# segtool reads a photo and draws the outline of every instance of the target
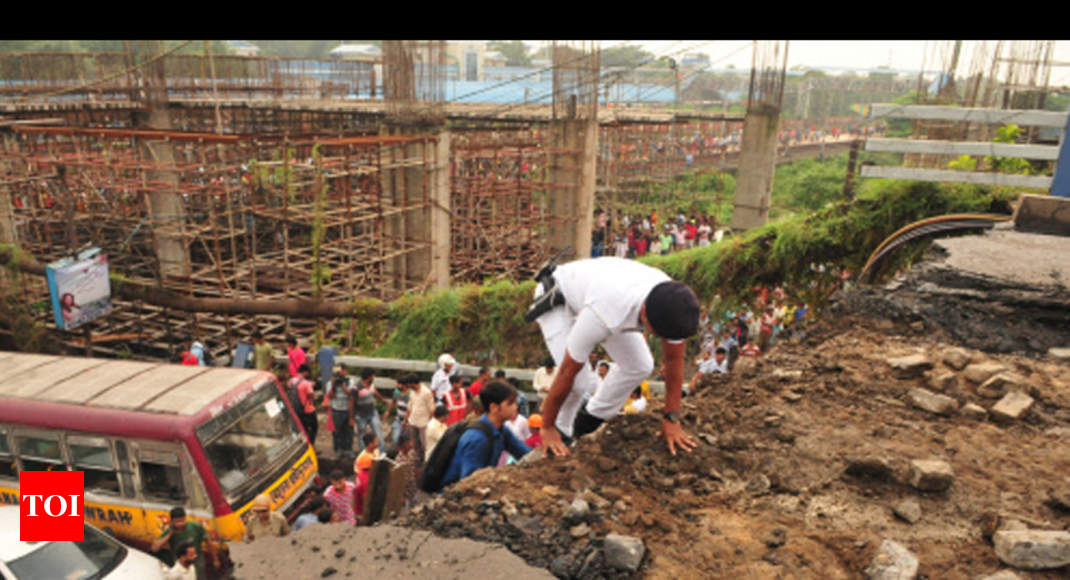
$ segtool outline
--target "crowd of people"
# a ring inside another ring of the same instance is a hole
[[[635,213],[621,215],[620,220],[624,234],[617,235],[608,243],[610,227],[607,213],[598,210],[592,236],[592,257],[611,256],[622,258],[639,258],[648,255],[663,255],[686,249],[708,246],[723,239],[726,229],[719,229],[716,216],[694,213],[687,215],[682,211],[666,219],[661,217],[656,210],[646,215]]]

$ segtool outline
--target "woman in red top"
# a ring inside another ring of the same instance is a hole
[[[446,423],[448,425],[452,425],[464,419],[467,414],[468,408],[468,398],[466,392],[461,387],[460,377],[457,375],[449,377],[451,389],[446,393],[445,400],[448,412]]]

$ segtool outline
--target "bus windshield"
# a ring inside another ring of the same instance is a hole
[[[284,459],[289,459],[293,451],[304,438],[274,384],[265,384],[255,391],[246,399],[218,415],[196,429],[198,437],[229,504],[233,507],[244,502],[253,490],[259,493],[261,484],[279,470],[277,464]]]

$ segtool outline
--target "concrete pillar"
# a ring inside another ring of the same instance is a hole
[[[382,156],[384,165],[405,159],[427,161],[410,167],[388,168],[383,170],[381,181],[384,202],[397,206],[414,206],[427,201],[430,205],[384,218],[383,235],[426,245],[426,247],[387,260],[384,266],[384,273],[399,278],[392,290],[400,291],[408,284],[428,283],[432,289],[449,287],[450,216],[449,131],[441,130],[436,133],[436,140],[386,147]],[[403,134],[407,131],[384,127],[380,134],[387,135]]]
[[[19,242],[16,226],[14,210],[10,189],[5,186],[0,186],[0,243],[18,246]]]
[[[779,111],[772,107],[755,106],[745,116],[732,223],[730,227],[734,230],[745,230],[763,225],[767,221],[774,175]]]
[[[590,257],[593,213],[595,197],[598,127],[597,120],[555,120],[551,125],[551,147],[553,151],[550,178],[553,188],[549,195],[548,212],[552,220],[549,233],[550,250],[555,253],[571,245],[576,258],[580,259]]]

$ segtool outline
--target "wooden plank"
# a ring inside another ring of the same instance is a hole
[[[866,141],[866,151],[930,154],[957,156],[962,155],[1012,157],[1039,160],[1057,160],[1059,152],[1059,146],[1006,144],[987,142],[959,142],[939,140],[919,140],[872,138]]]
[[[940,182],[959,182],[986,185],[1046,189],[1050,187],[1053,178],[1046,176],[1034,176],[994,173],[912,168],[872,166],[863,166],[862,171],[862,177],[868,177]]]
[[[1064,128],[1067,120],[1067,113],[1030,110],[996,109],[920,105],[872,104],[870,118],[888,117],[924,120],[941,120],[991,124],[1014,124],[1022,126],[1032,126]]]

